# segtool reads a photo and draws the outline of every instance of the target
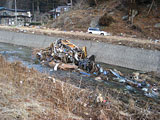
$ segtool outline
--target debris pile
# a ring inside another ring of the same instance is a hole
[[[157,82],[152,82],[157,80],[155,80],[155,79],[150,76],[152,75],[148,75],[148,73],[135,72],[130,75],[129,75],[126,77],[124,77],[120,75],[121,73],[119,74],[118,72],[120,71],[114,70],[110,70],[111,73],[115,76],[116,76],[116,78],[112,78],[115,80],[121,83],[124,83],[126,85],[126,89],[130,90],[131,91],[135,92],[135,89],[140,90],[144,93],[145,96],[155,98],[159,98],[160,96],[160,87],[158,83],[157,84],[158,80]]]
[[[159,86],[156,82],[152,82],[152,78],[147,75],[147,74],[136,72],[132,74],[125,77],[124,76],[121,72],[116,70],[117,69],[108,69],[104,70],[99,64],[96,64],[94,55],[90,56],[87,56],[87,52],[86,47],[80,48],[73,44],[68,40],[66,40],[58,39],[57,41],[53,43],[47,48],[39,50],[36,54],[36,57],[42,64],[47,65],[54,69],[55,72],[59,69],[64,70],[74,70],[86,76],[96,76],[95,80],[99,81],[106,80],[113,80],[117,82],[122,83],[126,86],[126,89],[130,90],[135,92],[135,89],[139,90],[143,92],[145,96],[150,97],[159,97],[160,95],[160,90]]]
[[[73,44],[68,40],[66,40],[58,39],[58,40],[50,45],[51,46],[45,49],[41,49],[38,53],[37,51],[36,57],[41,61],[41,63],[49,65],[49,66],[54,68],[55,71],[57,71],[57,69],[68,70],[79,70],[80,72],[81,73],[85,75],[91,75],[92,72],[94,75],[98,75],[102,74],[106,75],[107,73],[107,71],[104,71],[102,67],[98,64],[95,63],[95,56],[93,55],[89,57],[87,57],[87,52],[86,47],[80,48]]]

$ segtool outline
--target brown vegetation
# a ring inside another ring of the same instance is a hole
[[[61,14],[58,18],[54,20],[49,22],[47,26],[48,27],[53,28],[51,27],[62,29],[60,30],[79,31],[84,31],[86,32],[92,20],[98,17],[101,18],[99,24],[101,29],[107,32],[113,33],[112,34],[112,35],[133,36],[140,38],[155,39],[160,39],[160,29],[158,28],[154,28],[155,24],[160,23],[159,14],[160,7],[159,3],[157,3],[157,7],[153,7],[149,13],[148,15],[148,13],[150,5],[149,3],[143,5],[142,3],[137,6],[138,11],[139,11],[135,18],[134,19],[133,24],[137,27],[133,29],[132,25],[130,24],[129,24],[128,20],[123,20],[122,18],[127,15],[128,15],[129,11],[128,5],[120,0],[108,0],[106,1],[98,4],[98,6],[94,7],[90,7],[86,4],[80,7],[75,6],[75,8],[67,13]],[[109,26],[108,27],[108,17],[103,16],[106,15],[111,17],[109,18],[113,18],[115,22]],[[93,2],[94,4],[94,0],[90,0]],[[102,24],[106,22],[107,24]]]
[[[22,66],[20,62],[10,63],[6,62],[1,56],[0,58],[0,93],[1,97],[0,102],[0,119],[14,119],[19,120],[23,119],[26,120],[31,119],[38,120],[36,119],[43,120],[53,119],[66,120],[70,120],[74,119],[78,120],[87,119],[97,120],[97,119],[101,120],[116,119],[138,119],[136,118],[145,119],[157,119],[160,117],[158,113],[154,113],[146,109],[142,109],[135,105],[135,101],[131,99],[128,105],[112,98],[112,96],[108,94],[107,97],[102,97],[108,101],[105,103],[96,103],[96,99],[99,93],[95,91],[91,91],[84,89],[78,88],[72,85],[60,81],[55,79],[54,76],[50,77],[47,76],[38,72],[33,69],[28,69]]]
[[[99,25],[102,26],[109,26],[112,22],[113,24],[114,20],[110,15],[109,17],[107,13],[105,13],[99,20]]]

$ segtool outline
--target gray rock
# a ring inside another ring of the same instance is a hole
[[[157,23],[153,26],[156,28],[160,28],[160,23]]]
[[[100,17],[98,17],[100,16],[96,17],[91,20],[90,27],[97,27],[98,25],[98,24]]]
[[[124,16],[123,15],[122,20],[126,21],[124,20],[128,20],[128,15]]]
[[[114,12],[110,12],[109,15],[114,15]]]

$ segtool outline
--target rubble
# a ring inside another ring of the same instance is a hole
[[[104,81],[113,80],[122,84],[125,85],[126,89],[130,91],[140,90],[140,91],[144,92],[144,95],[148,97],[160,97],[160,88],[157,86],[160,84],[154,85],[154,84],[151,77],[145,73],[135,72],[127,76],[126,76],[119,71],[115,69],[105,69],[95,62],[95,55],[87,56],[87,51],[86,47],[79,48],[68,40],[66,40],[58,39],[57,41],[51,44],[48,48],[42,49],[36,52],[36,56],[37,58],[41,63],[42,64],[47,65],[52,68],[56,71],[59,69],[64,70],[74,70],[78,72],[84,76],[88,76],[89,77],[94,76],[96,81],[102,82]]]
[[[134,72],[134,73],[130,75],[130,79],[127,78],[120,75],[117,71],[111,70],[109,71],[115,76],[117,77],[112,79],[121,83],[124,83],[126,85],[126,89],[127,89],[134,92],[135,89],[134,88],[138,89],[137,90],[143,91],[145,96],[153,98],[159,98],[160,96],[160,86],[159,88],[157,83],[157,85],[152,82],[152,79],[154,78],[150,78],[147,74],[147,73]]]
[[[90,76],[90,74],[85,72],[79,72],[82,74],[86,76]]]
[[[103,70],[103,69],[100,65],[95,63],[95,57],[94,55],[87,57],[87,52],[86,47],[80,48],[75,45],[68,40],[66,40],[58,39],[57,41],[51,44],[48,48],[44,49],[42,49],[36,53],[37,60],[38,59],[39,59],[41,63],[46,64],[51,67],[56,71],[59,69],[64,70],[78,70],[78,68],[79,68],[85,71],[84,72],[80,72],[81,74],[90,76],[90,74],[98,75],[103,74],[103,75],[107,75],[107,71]]]
[[[96,77],[95,80],[99,82],[102,82],[103,81],[101,77]]]
[[[104,97],[103,99],[102,94],[99,94],[97,97],[96,102],[98,103],[102,103],[104,101]]]

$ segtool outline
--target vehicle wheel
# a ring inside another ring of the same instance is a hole
[[[92,34],[92,32],[89,32],[89,34]]]
[[[104,36],[104,33],[99,34],[102,35]]]

